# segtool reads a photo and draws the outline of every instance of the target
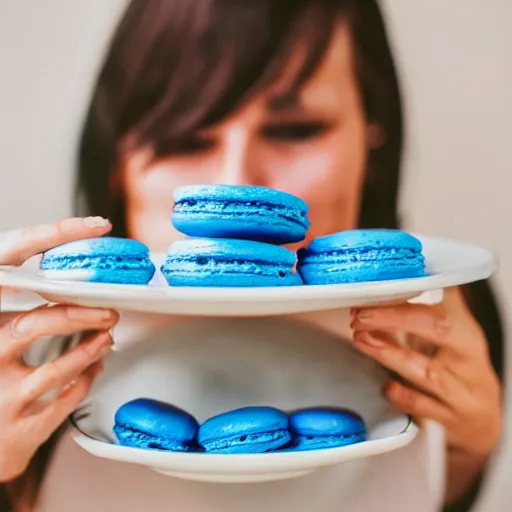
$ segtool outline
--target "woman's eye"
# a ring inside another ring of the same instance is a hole
[[[329,129],[329,124],[321,122],[311,122],[307,123],[299,123],[287,124],[273,125],[266,127],[263,131],[263,135],[267,138],[279,141],[288,141],[295,142],[308,140],[319,136]]]
[[[192,137],[173,144],[168,147],[164,144],[160,144],[158,148],[158,152],[160,156],[172,156],[176,155],[181,156],[189,156],[205,152],[213,148],[215,144],[215,141],[208,139],[196,137]]]

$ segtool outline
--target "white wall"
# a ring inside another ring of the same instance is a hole
[[[0,0],[0,230],[45,220],[55,220],[68,215],[72,207],[73,170],[77,132],[93,83],[100,53],[124,4],[124,0]]]
[[[409,131],[403,204],[409,228],[422,232],[455,237],[488,246],[498,253],[503,264],[497,277],[507,319],[512,317],[512,236],[509,229],[512,207],[509,199],[512,179],[508,155],[512,109],[509,93],[512,88],[512,60],[506,50],[512,48],[512,33],[509,29],[512,12],[511,0],[384,0],[406,91]],[[0,230],[41,221],[61,218],[71,212],[74,145],[100,52],[125,0],[0,0]],[[502,453],[500,474],[496,477],[481,510],[495,512],[508,509],[512,496],[505,482],[512,469],[512,454],[509,446]]]
[[[484,245],[496,251],[502,263],[495,280],[504,303],[504,316],[508,330],[512,335],[512,235],[509,228],[512,217],[512,202],[509,197],[512,180],[509,153],[511,135],[512,105],[510,94],[512,83],[512,33],[509,26],[512,15],[512,2],[508,0],[431,0],[425,2],[406,0],[385,0],[389,28],[393,35],[406,95],[409,133],[406,160],[406,179],[402,197],[408,227],[419,232],[452,237]],[[512,407],[507,408],[507,442],[498,459],[496,471],[478,510],[484,512],[499,512],[511,509],[512,489],[508,482],[512,467],[511,427]],[[507,356],[508,376],[512,370],[512,357],[509,349]],[[512,404],[512,398],[508,395],[507,402]],[[508,345],[512,342],[509,334]]]

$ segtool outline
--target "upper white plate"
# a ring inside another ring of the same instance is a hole
[[[276,315],[362,306],[408,300],[428,291],[464,284],[490,277],[497,268],[497,259],[491,252],[481,247],[446,239],[420,235],[415,235],[422,241],[429,276],[424,278],[339,285],[265,288],[198,288],[168,287],[159,271],[149,286],[116,285],[67,281],[57,281],[42,277],[32,268],[0,267],[0,285],[36,292],[49,301],[95,307],[105,307],[135,311],[198,316],[259,316]],[[165,255],[154,253],[153,258],[158,269]]]

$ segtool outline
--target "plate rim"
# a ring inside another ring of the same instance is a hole
[[[120,302],[130,309],[129,303],[133,302],[132,293],[144,290],[143,299],[148,305],[176,301],[186,305],[190,303],[214,303],[218,305],[235,302],[242,303],[246,306],[252,304],[259,304],[270,301],[284,301],[295,302],[348,300],[375,299],[396,295],[416,294],[463,284],[489,278],[500,267],[496,253],[484,247],[448,238],[415,234],[422,242],[456,245],[463,249],[477,251],[485,257],[471,268],[447,273],[439,273],[417,278],[328,285],[312,285],[277,287],[174,287],[163,285],[131,285],[52,280],[42,276],[34,269],[26,267],[0,266],[0,285],[30,291],[42,296],[67,297],[82,300],[100,300]],[[163,253],[152,253],[157,256],[161,258]],[[129,298],[123,298],[128,292]]]

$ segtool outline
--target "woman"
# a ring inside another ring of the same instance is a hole
[[[38,227],[5,235],[0,246],[0,264],[19,264],[32,255],[63,242],[107,233],[139,239],[156,251],[163,251],[180,235],[169,228],[173,189],[182,184],[223,183],[262,185],[294,193],[309,202],[312,225],[309,238],[353,227],[398,227],[397,198],[402,140],[401,106],[396,75],[379,7],[374,1],[348,0],[246,0],[242,2],[190,0],[133,0],[112,41],[93,96],[81,143],[78,186],[80,210],[110,218],[113,225],[99,217],[66,220],[56,226]],[[501,429],[500,385],[502,333],[494,298],[486,283],[477,283],[462,291],[448,290],[443,307],[409,305],[352,311],[353,347],[402,377],[389,382],[384,391],[386,398],[409,414],[441,423],[446,429],[447,480],[446,503],[450,510],[468,510],[489,458],[498,445]],[[16,503],[19,510],[30,510],[55,446],[58,426],[87,393],[111,341],[107,331],[118,320],[115,312],[61,307],[39,309],[23,315],[2,314],[0,336],[3,388],[10,391],[0,399],[2,434],[0,441],[0,480],[6,484],[4,502]],[[34,369],[21,365],[19,356],[35,339],[47,335],[67,335],[82,331],[99,331],[55,361]],[[36,398],[52,388],[65,388],[58,399],[42,410],[32,407]],[[414,338],[416,350],[396,345],[383,335],[402,330]]]

